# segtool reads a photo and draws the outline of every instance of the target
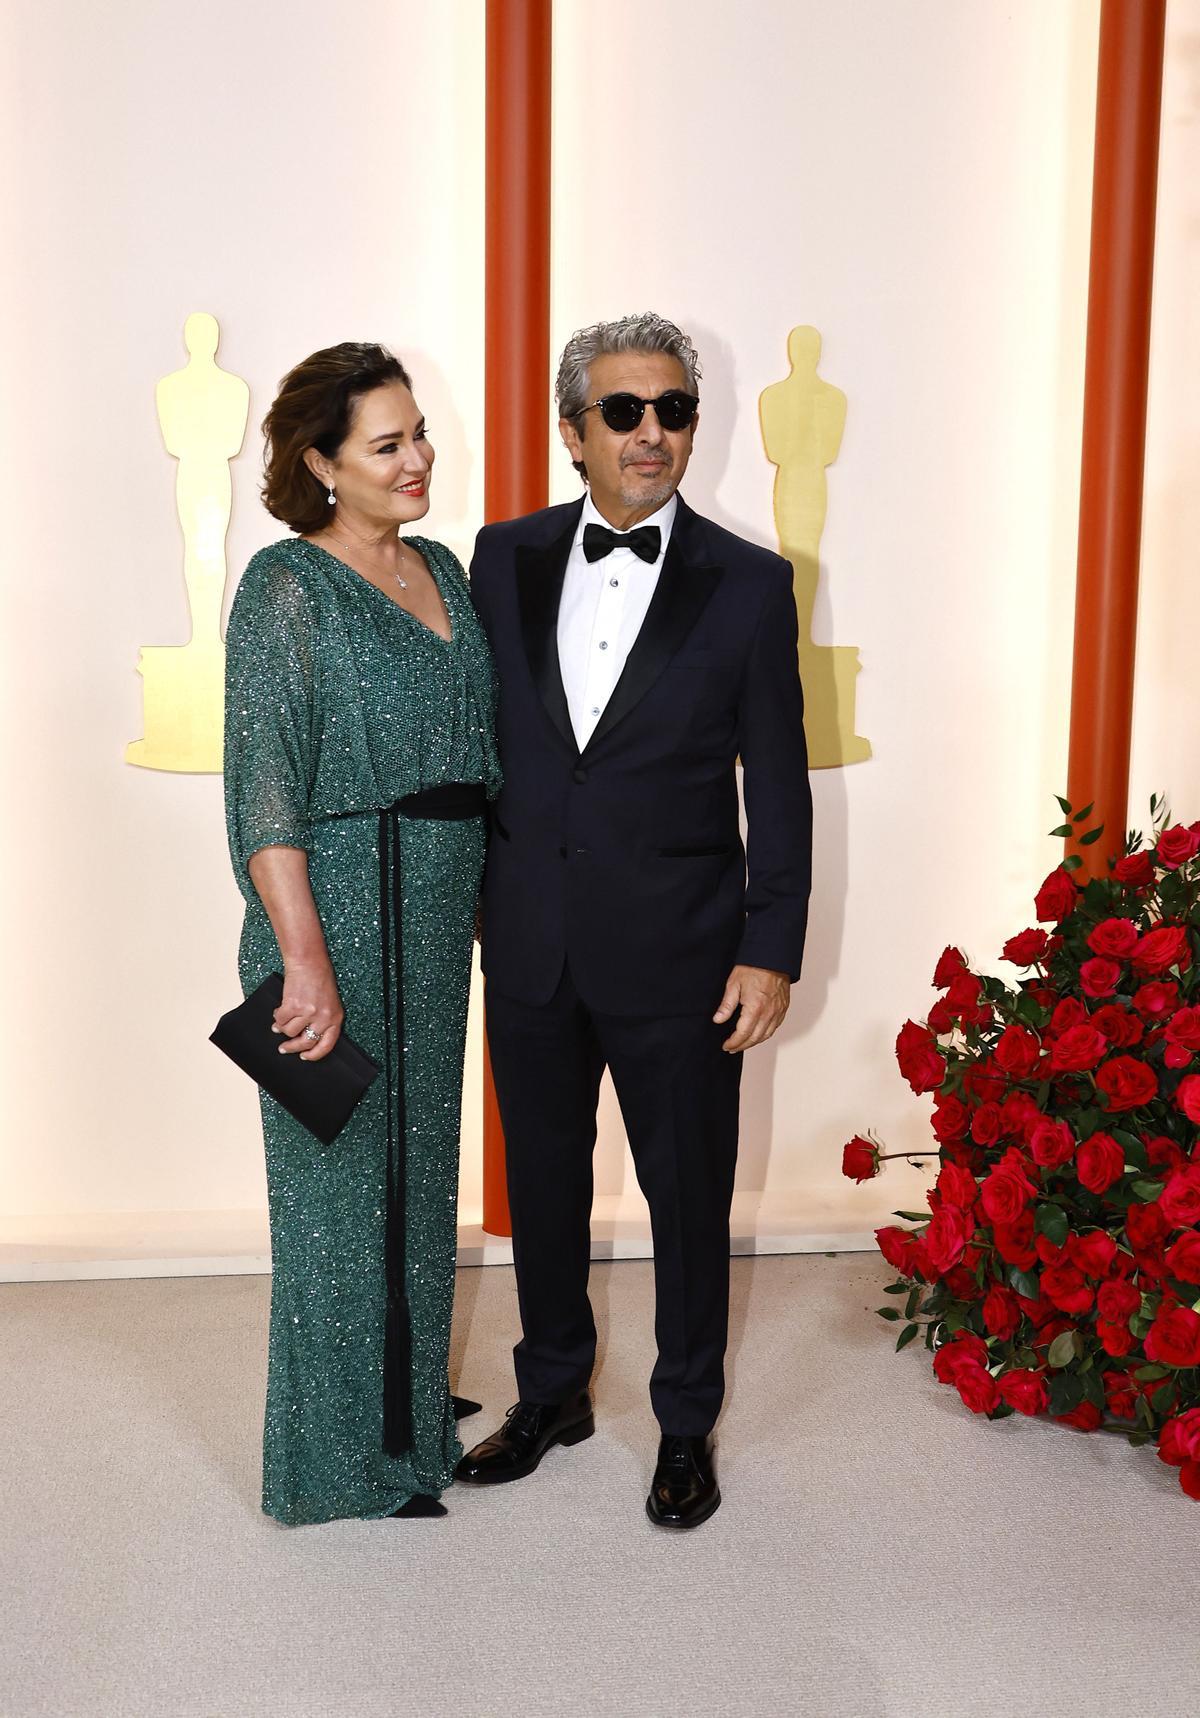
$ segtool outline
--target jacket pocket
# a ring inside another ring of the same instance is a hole
[[[717,844],[703,845],[687,845],[664,847],[658,849],[658,856],[665,858],[694,858],[722,856],[734,851],[734,844],[730,842]]]

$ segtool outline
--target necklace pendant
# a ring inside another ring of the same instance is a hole
[[[406,580],[396,573],[397,583],[402,590],[408,590],[408,584]]]

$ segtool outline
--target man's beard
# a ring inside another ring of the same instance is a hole
[[[664,475],[661,480],[653,483],[642,483],[636,487],[621,485],[620,494],[623,504],[630,507],[649,506],[656,508],[664,505],[674,492],[675,484],[669,463],[664,463],[662,470]]]

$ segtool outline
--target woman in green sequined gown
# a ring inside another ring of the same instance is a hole
[[[439,543],[399,532],[426,511],[431,453],[403,370],[378,347],[343,346],[313,356],[289,375],[268,419],[267,507],[304,533],[255,554],[239,586],[228,625],[225,763],[228,830],[234,867],[247,904],[238,964],[247,995],[273,970],[285,974],[284,1006],[276,1014],[287,1050],[317,1061],[341,1026],[390,1074],[374,1081],[333,1146],[324,1147],[265,1094],[262,1103],[271,1221],[273,1271],[262,1508],[287,1525],[415,1512],[449,1485],[460,1451],[446,1377],[455,1261],[459,1116],[472,941],[485,838],[484,818],[397,817],[400,947],[393,947],[380,875],[381,810],[449,782],[498,792],[492,667],[459,561]],[[390,1107],[403,1126],[403,1285],[408,1302],[410,1427],[401,1453],[384,1452],[385,1247]],[[305,989],[304,924],[327,954],[325,987]],[[403,999],[403,1044],[387,1043],[387,988]],[[366,431],[401,431],[388,442]]]

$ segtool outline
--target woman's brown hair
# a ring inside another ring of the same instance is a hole
[[[312,534],[329,520],[326,490],[304,461],[304,452],[312,446],[328,459],[335,459],[350,430],[357,400],[381,386],[398,381],[411,388],[411,378],[399,360],[380,344],[345,342],[312,354],[287,373],[262,426],[266,441],[262,498],[269,512],[298,534]]]

